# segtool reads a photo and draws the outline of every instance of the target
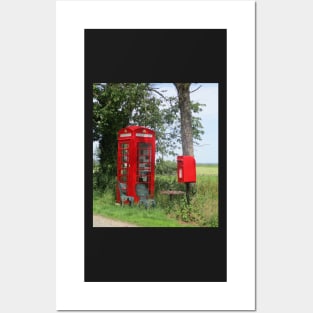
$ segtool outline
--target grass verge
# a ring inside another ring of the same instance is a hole
[[[157,175],[155,183],[155,199],[157,203],[157,207],[146,209],[142,206],[135,205],[131,207],[127,205],[122,206],[115,204],[115,191],[108,190],[102,194],[94,190],[93,199],[93,213],[97,214],[110,218],[135,224],[135,225],[145,227],[218,227],[218,165],[206,165],[197,165],[197,182],[194,186],[190,204],[188,206],[184,197],[175,197],[170,201],[168,196],[159,194],[161,190],[185,190],[184,184],[177,183],[176,175]]]
[[[163,209],[157,207],[145,209],[143,206],[139,207],[135,205],[131,207],[127,205],[122,206],[114,204],[115,200],[114,197],[108,193],[101,194],[96,192],[94,193],[93,210],[94,214],[97,214],[114,219],[127,222],[132,223],[138,226],[147,227],[183,227],[194,226],[192,225],[188,225],[168,216]]]

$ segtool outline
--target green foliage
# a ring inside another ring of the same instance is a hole
[[[187,204],[185,196],[181,195],[174,195],[171,200],[168,195],[159,194],[161,190],[180,190],[184,191],[185,185],[177,182],[176,175],[157,175],[155,183],[155,199],[157,204],[156,208],[150,208],[147,210],[143,207],[134,206],[130,207],[126,205],[122,207],[115,204],[115,183],[110,183],[104,192],[94,191],[93,211],[94,213],[124,221],[133,223],[139,226],[154,227],[180,227],[184,226],[199,227],[218,227],[218,176],[206,175],[197,176],[197,182],[192,189],[192,195],[190,205]],[[218,166],[214,166],[216,172]]]
[[[199,206],[196,202],[195,204],[195,198],[198,196],[194,193],[191,197],[191,199],[190,204],[188,204],[185,197],[176,198],[172,204],[172,206],[167,210],[170,215],[171,216],[175,216],[176,220],[180,220],[183,222],[190,223],[196,225],[201,226],[205,223],[204,218],[204,217]]]
[[[178,190],[185,191],[185,184],[178,183],[177,180],[176,175],[157,175],[155,186],[156,199],[159,206],[160,206],[165,210],[168,215],[190,225],[206,227],[218,227],[218,176],[217,178],[218,169],[218,165],[201,165],[197,167],[197,183],[192,185],[191,194],[191,200],[189,206],[187,203],[186,198],[180,195],[176,195],[172,196],[172,200],[170,200],[169,196],[160,194],[160,190]]]
[[[147,83],[98,83],[93,85],[93,140],[99,142],[99,146],[96,153],[99,164],[98,170],[95,174],[94,181],[94,187],[104,191],[116,174],[117,133],[120,129],[130,125],[140,125],[148,127],[156,131],[157,151],[162,158],[167,155],[174,155],[174,151],[178,148],[181,143],[180,128],[180,117],[177,97],[166,97],[151,84]],[[193,117],[193,134],[195,142],[200,139],[203,133],[201,121],[199,117]],[[201,112],[203,106],[198,103],[191,103],[192,112],[197,113]],[[171,171],[169,164],[160,167],[160,171]]]
[[[202,225],[200,226],[217,227],[218,225],[218,176],[206,176],[197,176],[197,187],[196,196],[192,197],[191,205],[199,209],[199,214],[201,217],[201,221],[198,222]]]
[[[93,213],[101,215],[107,217],[127,222],[134,224],[138,226],[151,227],[186,227],[175,219],[168,216],[162,208],[152,208],[147,210],[137,205],[130,207],[127,205],[123,206],[115,205],[115,198],[112,193],[108,191],[102,193],[95,191],[93,197]]]
[[[165,160],[159,159],[156,162],[156,174],[163,175],[173,175],[175,174],[177,170],[177,164],[175,163],[177,162]]]
[[[159,152],[163,155],[170,155],[175,156],[174,150],[181,146],[182,142],[181,133],[181,118],[178,99],[177,97],[171,97],[167,99],[167,104],[162,109],[164,116],[164,124],[163,131],[160,135],[162,139],[159,143]],[[196,117],[195,115],[201,112],[204,105],[197,102],[190,102],[192,117],[192,128],[193,138],[194,144],[198,144],[201,139],[201,137],[204,133],[203,128],[200,117]],[[171,143],[169,147],[172,149],[168,149],[168,143]]]
[[[118,130],[130,124],[133,112],[138,105],[144,101],[147,92],[146,89],[148,84],[93,84],[93,141],[99,141],[98,156],[100,164],[99,171],[95,180],[97,188],[103,191],[115,176],[116,172],[117,137]]]
[[[218,217],[217,213],[214,213],[210,218],[207,226],[210,227],[218,227]]]

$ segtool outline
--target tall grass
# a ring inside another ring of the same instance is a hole
[[[188,205],[184,196],[179,195],[175,195],[171,198],[167,195],[160,194],[160,190],[178,190],[185,191],[185,184],[178,183],[176,175],[156,175],[155,184],[155,199],[157,204],[156,208],[151,208],[147,210],[143,207],[139,207],[135,204],[132,208],[127,205],[121,206],[115,204],[115,189],[108,188],[102,193],[94,191],[93,209],[94,213],[135,224],[139,226],[152,227],[184,227],[188,226],[195,227],[218,227],[218,167],[215,165],[201,165],[197,167],[197,182],[192,187],[191,203]]]
[[[94,192],[93,201],[93,213],[105,216],[113,219],[127,222],[132,223],[138,226],[149,227],[182,227],[186,226],[186,225],[167,215],[165,211],[161,207],[151,208],[146,209],[142,206],[139,207],[138,205],[130,206],[126,204],[123,206],[118,205],[120,204],[115,204],[115,198],[111,192],[105,191],[104,193]]]
[[[204,176],[198,178],[197,186],[197,190],[196,195],[192,197],[191,204],[193,207],[198,208],[201,218],[199,222],[201,226],[218,227],[218,178],[215,176]]]
[[[159,194],[161,190],[178,190],[185,191],[185,184],[178,183],[177,180],[176,175],[157,175],[155,186],[157,200],[160,206],[167,212],[169,216],[173,217],[182,222],[199,226],[208,227],[218,227],[218,166],[216,165],[200,164],[202,165],[197,165],[197,182],[192,185],[190,206],[187,203],[185,197],[179,196],[172,196],[172,200],[169,202],[169,196]]]

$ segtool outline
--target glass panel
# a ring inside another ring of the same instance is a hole
[[[139,143],[138,146],[138,161],[137,182],[138,182],[146,183],[148,188],[149,184],[151,175],[151,149],[152,147],[150,143]]]
[[[123,169],[120,171],[121,175],[127,175],[127,169]]]
[[[128,150],[122,150],[122,158],[123,162],[127,162],[129,158],[128,155]]]
[[[127,182],[128,172],[129,152],[129,143],[121,143],[119,144],[118,161],[118,180],[121,182]]]

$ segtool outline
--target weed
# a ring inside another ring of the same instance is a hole
[[[185,191],[185,184],[178,183],[175,174],[169,175],[156,175],[155,186],[155,199],[158,207],[147,210],[136,205],[133,207],[126,206],[122,207],[115,204],[115,183],[108,181],[106,188],[102,191],[94,190],[93,197],[94,197],[93,206],[94,213],[137,224],[138,226],[155,227],[186,227],[190,226],[211,227],[218,227],[218,187],[217,166],[200,166],[198,171],[197,165],[197,181],[192,188],[190,205],[187,204],[185,196],[179,195],[173,195],[171,198],[167,195],[159,194],[163,190],[176,190]]]

